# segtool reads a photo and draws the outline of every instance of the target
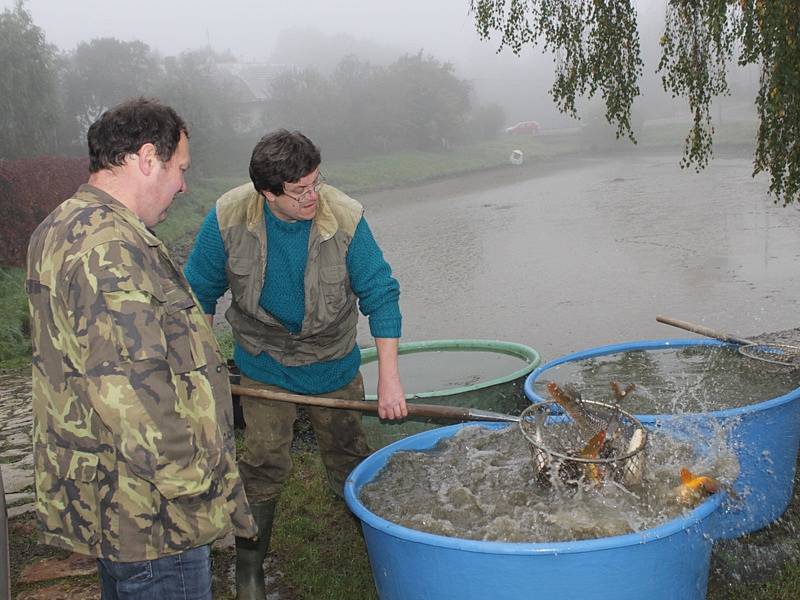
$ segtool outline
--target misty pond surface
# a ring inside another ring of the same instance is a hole
[[[655,322],[655,315],[664,314],[741,335],[794,328],[800,309],[800,213],[796,207],[777,207],[767,195],[766,178],[753,178],[750,158],[715,158],[704,172],[680,170],[678,154],[626,156],[589,159],[566,158],[536,166],[479,173],[417,187],[360,195],[368,220],[400,283],[404,342],[468,337],[525,343],[539,351],[544,362],[571,352],[607,344],[643,339],[684,338],[698,336]],[[359,344],[372,345],[367,325],[359,326]]]

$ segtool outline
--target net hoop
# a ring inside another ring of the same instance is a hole
[[[623,454],[606,458],[584,458],[559,452],[550,448],[535,439],[533,428],[531,424],[535,422],[536,414],[541,412],[546,417],[554,417],[565,418],[559,407],[555,408],[552,403],[540,403],[529,406],[520,414],[519,425],[521,431],[526,440],[533,446],[539,450],[558,459],[585,464],[611,464],[630,459],[644,450],[647,444],[647,431],[638,419],[633,415],[617,407],[604,403],[586,400],[581,403],[586,407],[588,412],[592,412],[598,408],[602,408],[604,412],[612,413],[618,411],[636,429],[642,430],[642,438],[637,447]]]
[[[752,359],[786,368],[800,368],[800,347],[785,344],[767,343],[753,343],[740,346],[737,351],[744,356]]]
[[[607,440],[603,440],[597,456],[583,457],[578,454],[589,446],[584,436],[577,432],[581,428],[573,419],[564,414],[557,403],[534,404],[526,408],[520,416],[519,428],[528,443],[533,461],[532,465],[535,477],[544,484],[559,485],[581,485],[580,481],[599,482],[610,479],[627,486],[640,484],[642,480],[646,458],[647,432],[637,418],[616,406],[592,401],[582,401],[583,418],[592,423],[592,440],[602,431],[608,432],[613,423],[615,430],[611,435],[611,445],[606,447]]]

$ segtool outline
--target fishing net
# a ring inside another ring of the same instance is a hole
[[[533,460],[533,467],[537,479],[544,484],[556,484],[560,482],[575,486],[583,482],[596,483],[612,480],[627,486],[640,483],[644,472],[647,432],[635,417],[616,406],[592,401],[581,401],[582,414],[580,419],[575,419],[565,414],[558,404],[552,403],[532,404],[521,413],[519,423],[520,430],[529,444]]]
[[[739,353],[747,357],[785,368],[796,368],[800,367],[800,347],[783,344],[767,343],[755,343],[739,346]]]

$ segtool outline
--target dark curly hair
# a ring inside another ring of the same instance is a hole
[[[127,156],[136,152],[146,143],[154,143],[159,159],[164,162],[168,161],[176,150],[182,133],[189,135],[188,125],[171,107],[161,104],[158,100],[142,98],[126,101],[105,112],[90,127],[87,134],[91,173],[123,164]]]
[[[258,191],[268,191],[275,195],[283,195],[285,183],[293,183],[310,173],[320,165],[321,159],[320,151],[310,139],[298,131],[289,131],[284,128],[264,135],[254,148],[251,158],[249,170],[251,180]]]

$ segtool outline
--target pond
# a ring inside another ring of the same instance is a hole
[[[716,158],[703,173],[679,169],[679,155],[644,155],[550,162],[528,170],[509,168],[426,185],[358,196],[365,206],[367,218],[400,283],[404,341],[457,338],[496,339],[526,344],[538,350],[545,361],[573,351],[629,340],[696,336],[654,321],[660,313],[744,336],[795,327],[800,301],[800,214],[796,208],[775,206],[767,194],[766,178],[753,179],[751,158]],[[373,345],[366,323],[360,325],[359,344]]]

